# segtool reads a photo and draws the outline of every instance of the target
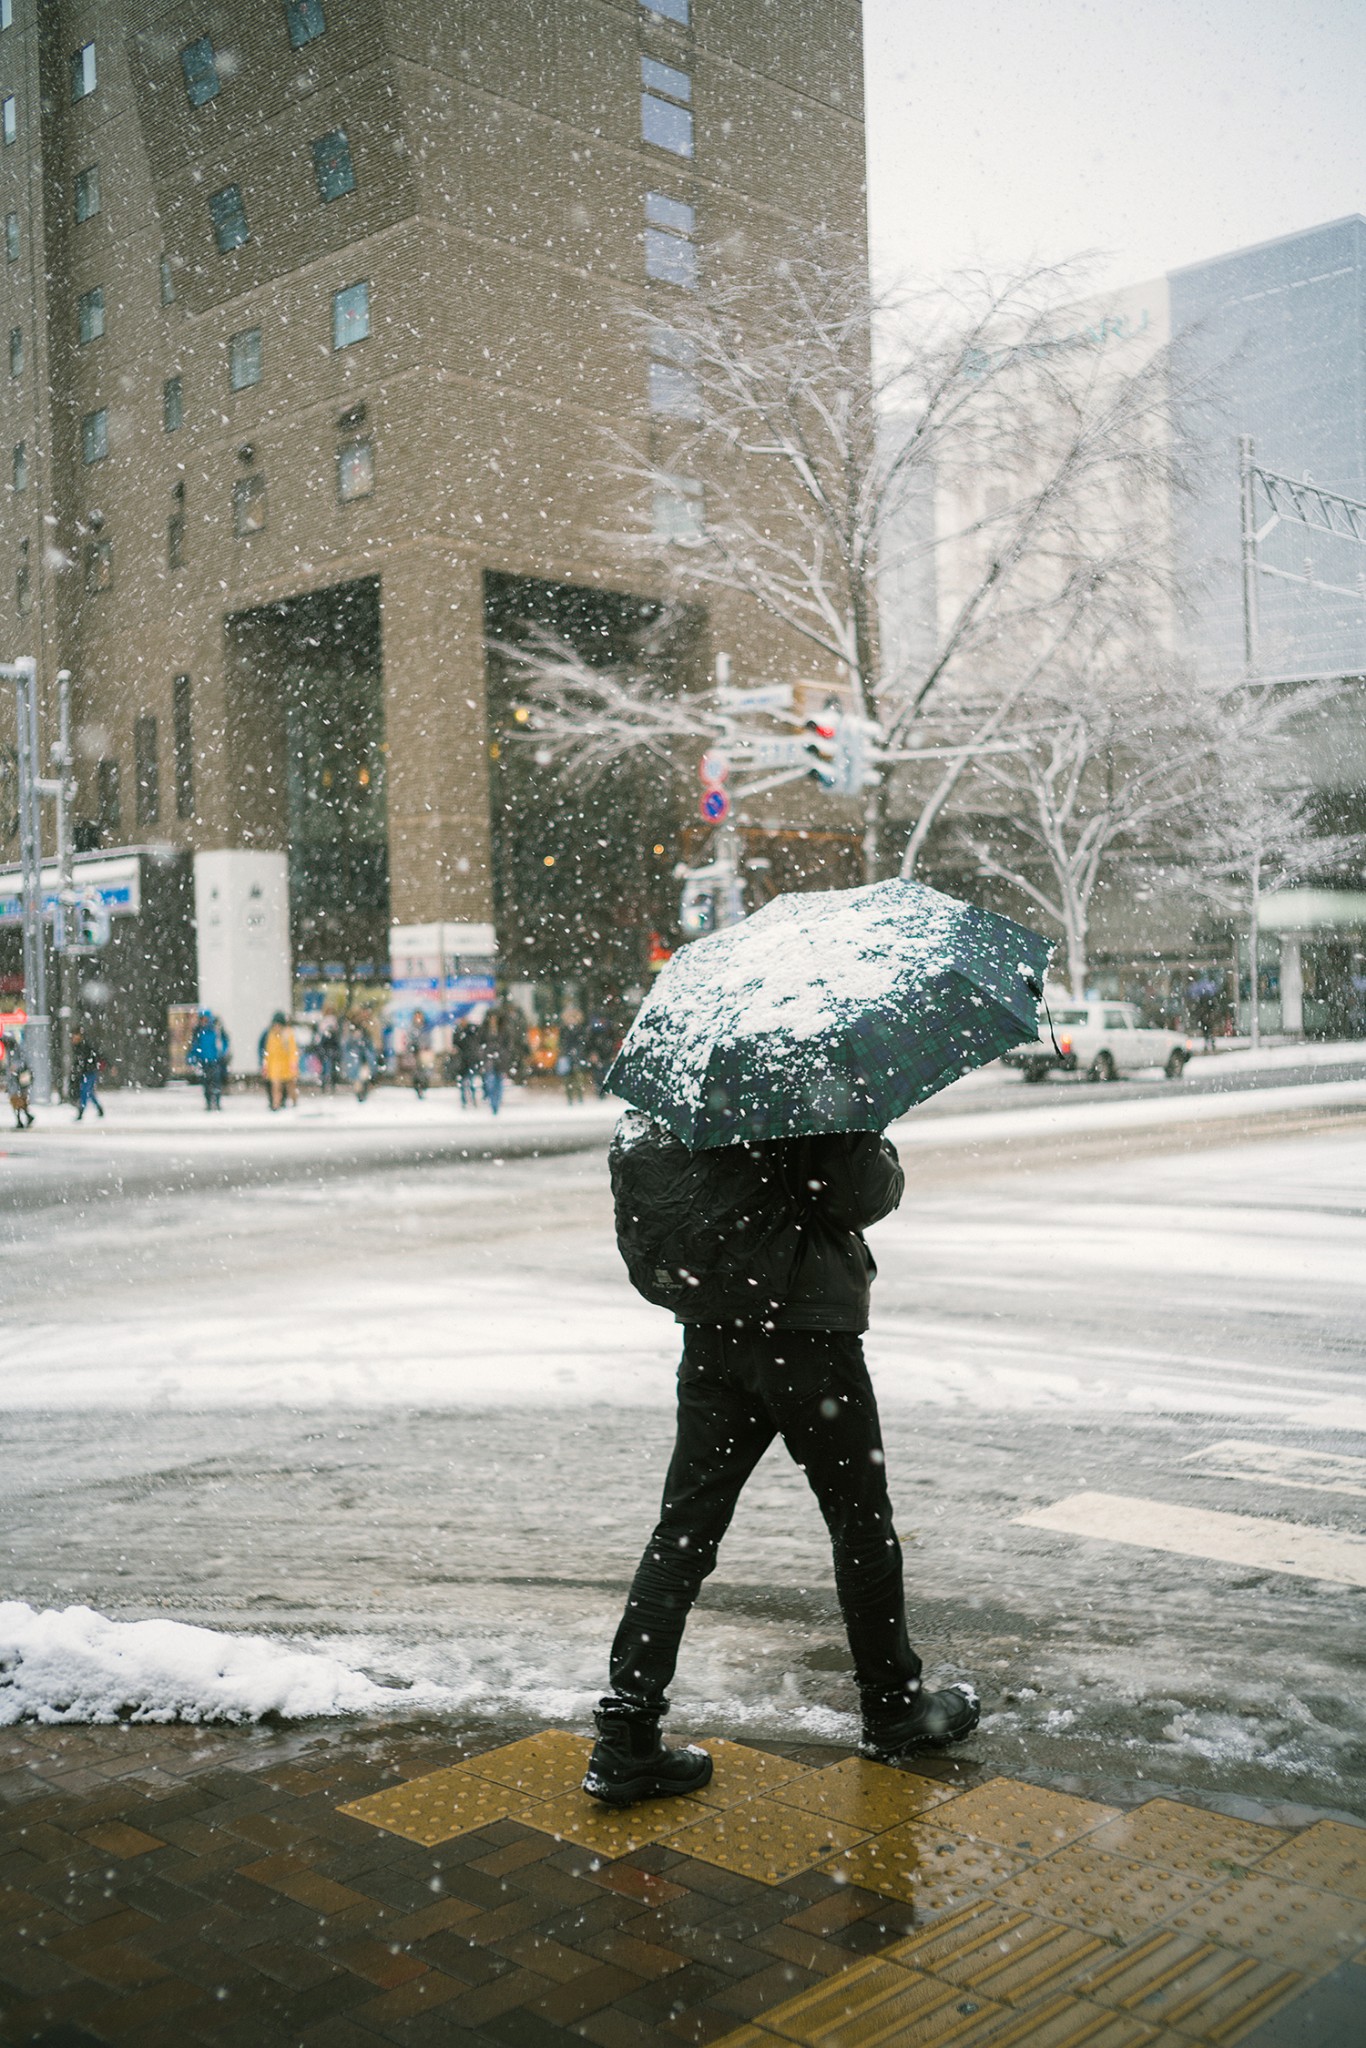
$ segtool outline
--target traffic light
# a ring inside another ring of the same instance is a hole
[[[805,750],[812,758],[811,776],[825,789],[835,795],[850,797],[861,795],[865,789],[875,785],[879,777],[873,743],[880,731],[875,721],[834,710],[828,710],[805,722]]]
[[[806,720],[804,727],[806,753],[811,757],[812,765],[809,772],[822,788],[835,792],[839,790],[842,716],[836,711],[828,710]]]

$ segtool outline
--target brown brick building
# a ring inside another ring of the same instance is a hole
[[[283,999],[301,953],[354,970],[449,923],[457,949],[482,951],[497,908],[497,836],[534,829],[496,802],[498,706],[489,725],[486,619],[566,607],[585,633],[612,631],[667,585],[667,544],[656,571],[607,539],[640,513],[603,471],[604,428],[667,436],[671,377],[654,378],[620,311],[629,300],[667,325],[669,305],[713,276],[763,269],[820,223],[862,238],[864,159],[859,5],[853,0],[181,0],[0,0],[0,203],[9,373],[0,382],[11,468],[0,527],[0,656],[35,653],[45,691],[64,664],[75,676],[81,844],[91,851],[159,844],[193,858],[201,992],[243,1033],[262,1002]],[[811,662],[725,600],[703,611],[684,663],[703,673],[722,644],[747,680],[810,671]],[[609,855],[626,902],[646,903],[659,823],[640,817]],[[662,534],[692,516],[684,499],[653,507]]]

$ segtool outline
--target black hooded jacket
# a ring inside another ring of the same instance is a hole
[[[756,1180],[762,1183],[762,1216],[730,1243],[747,1270],[751,1237],[759,1270],[752,1294],[731,1267],[724,1320],[754,1321],[778,1328],[860,1333],[867,1329],[874,1261],[861,1232],[898,1206],[905,1182],[893,1145],[875,1133],[836,1134],[735,1146],[688,1154],[661,1128],[630,1112],[624,1146],[621,1130],[613,1148],[618,1238],[628,1268],[639,1261],[640,1239],[649,1239],[651,1216],[662,1215],[677,1196],[680,1173],[690,1185],[691,1215],[718,1218],[754,1207]],[[718,1321],[717,1289],[704,1285],[647,1293],[647,1297],[670,1305],[680,1323]]]

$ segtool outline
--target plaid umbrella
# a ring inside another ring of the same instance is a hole
[[[1037,1037],[1037,1001],[1053,943],[1019,924],[911,881],[893,880],[851,890],[780,895],[749,920],[689,945],[669,962],[639,1013],[605,1081],[618,1095],[663,1123],[691,1150],[842,1130],[880,1130],[911,1107],[1011,1046]]]

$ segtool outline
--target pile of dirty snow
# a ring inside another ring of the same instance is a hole
[[[329,1656],[276,1643],[257,1636],[233,1636],[170,1621],[114,1622],[85,1606],[38,1612],[22,1602],[0,1602],[0,1726],[28,1719],[49,1723],[210,1721],[249,1722],[268,1716],[294,1719],[430,1705],[431,1687],[400,1690],[380,1685]]]

